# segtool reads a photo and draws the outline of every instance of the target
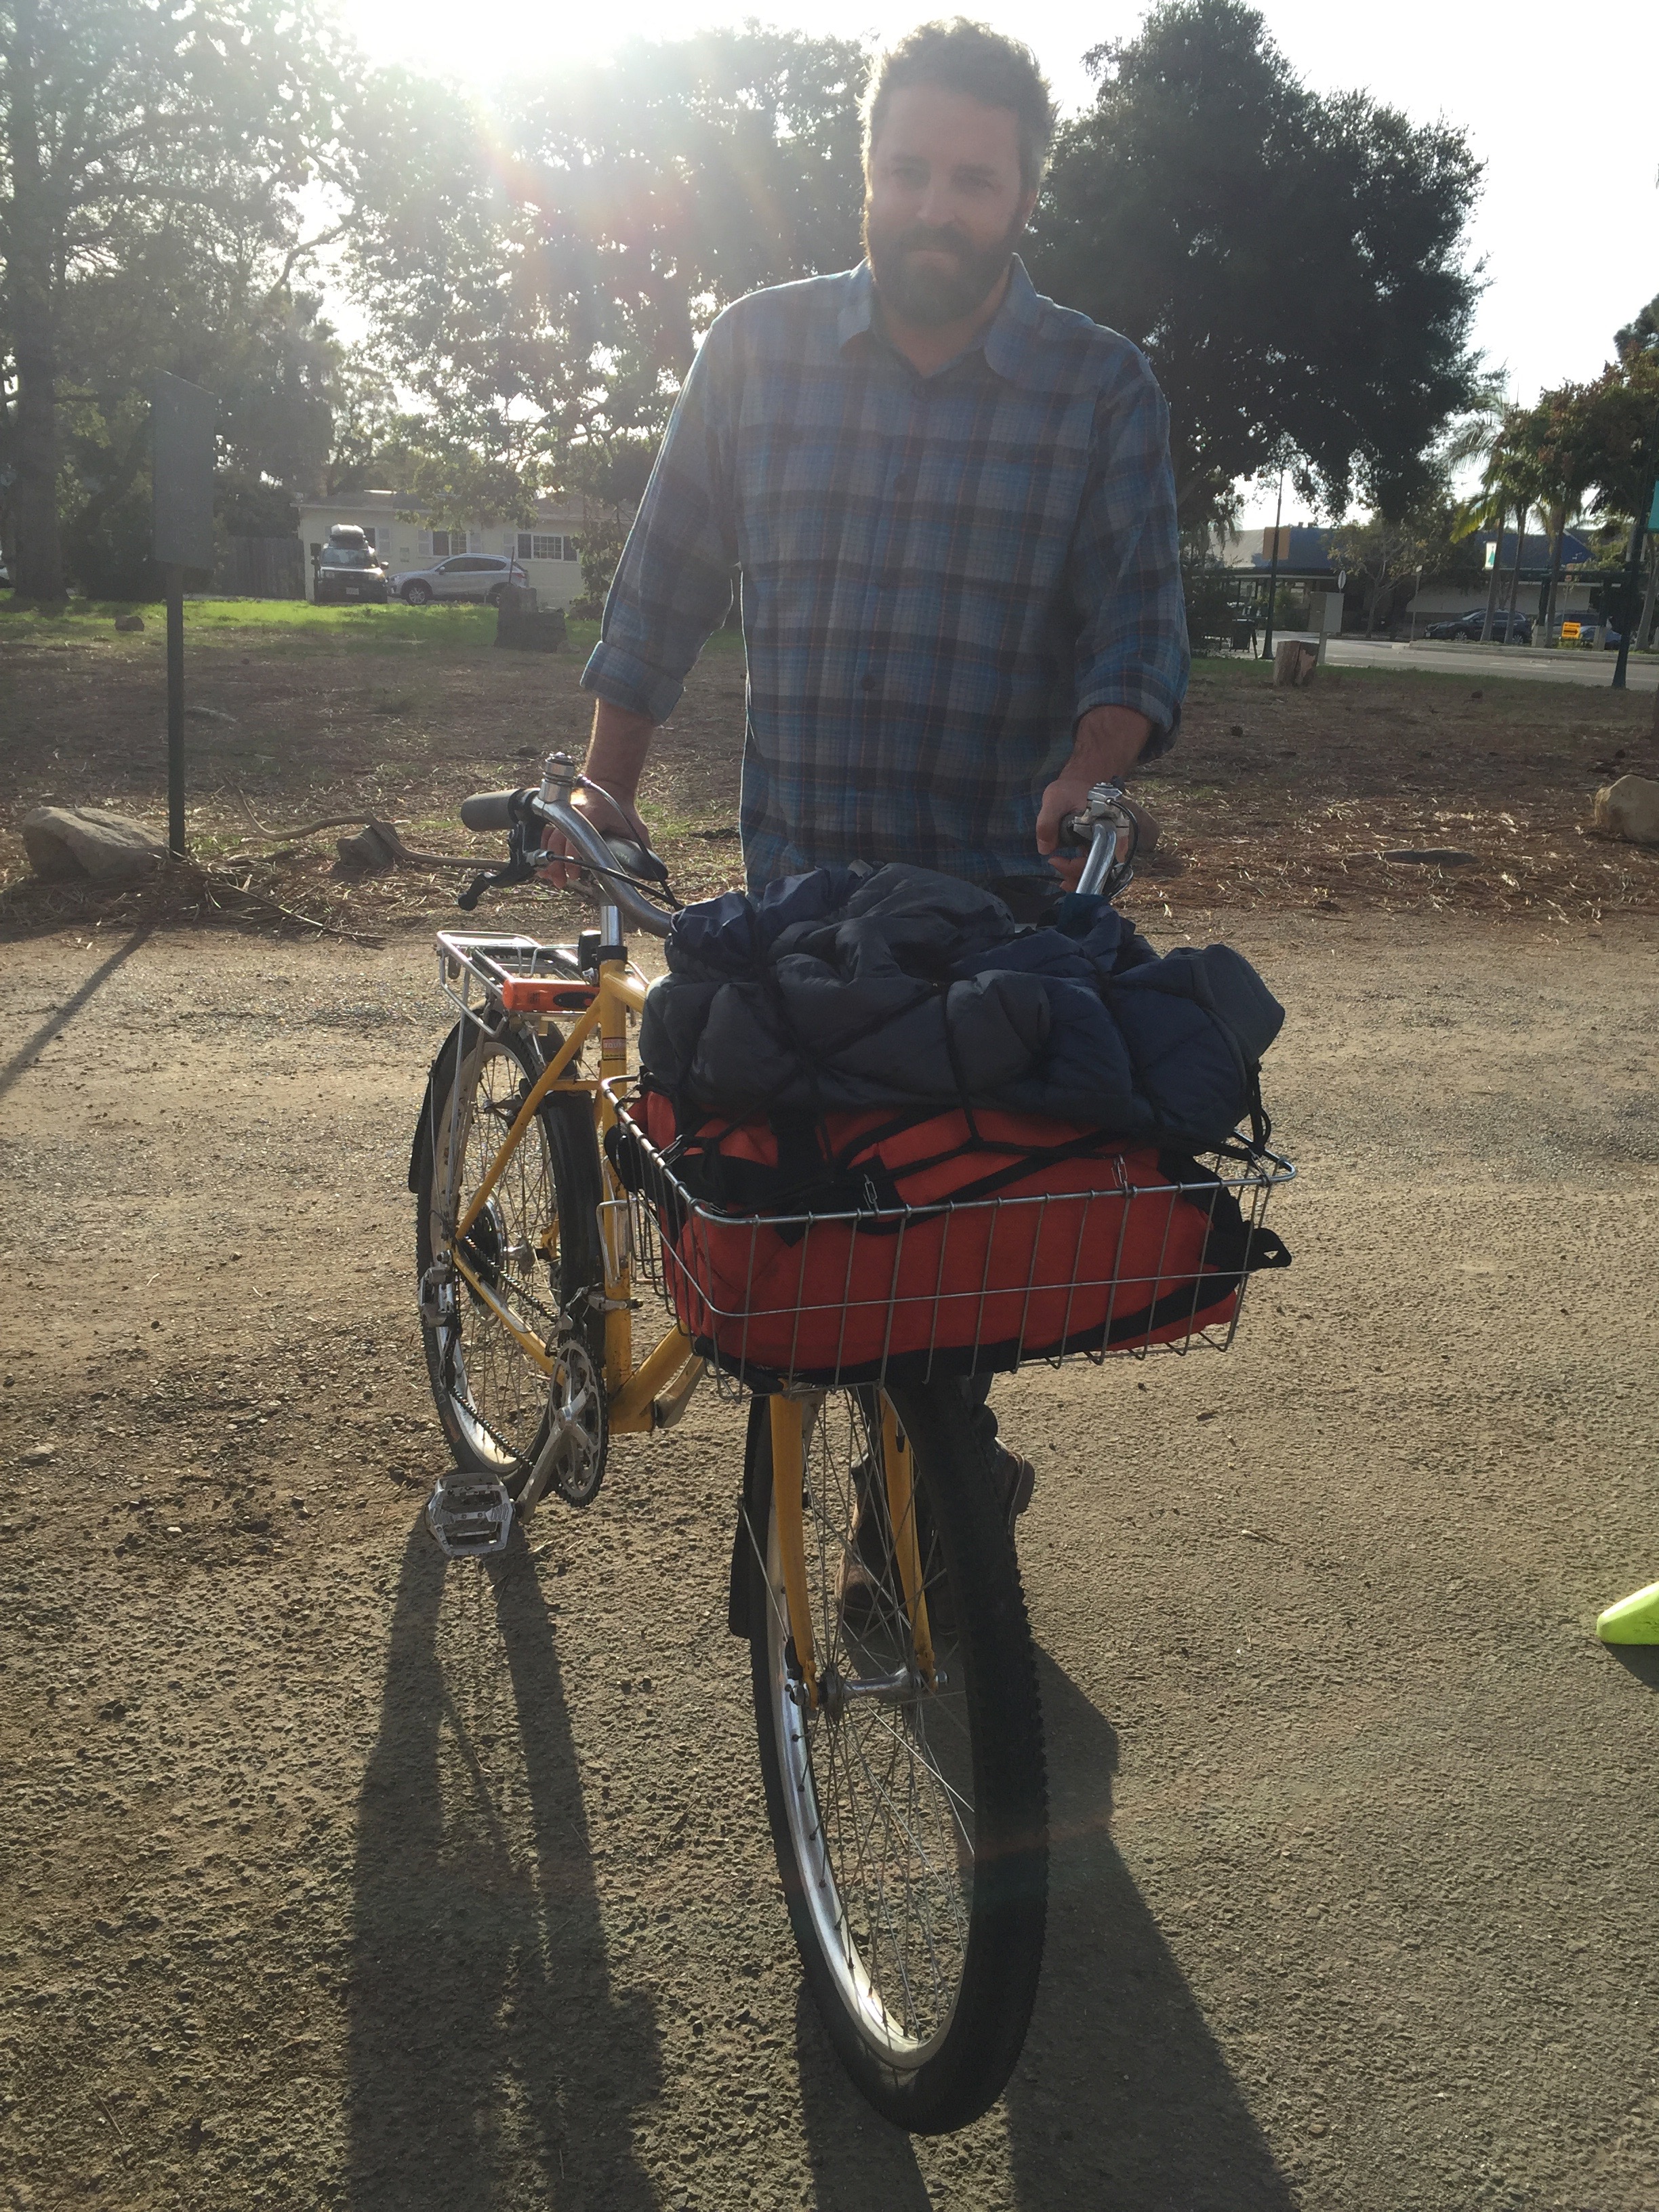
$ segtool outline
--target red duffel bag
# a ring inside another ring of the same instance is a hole
[[[1288,1253],[1258,1218],[1267,1178],[1246,1159],[1226,1182],[1194,1161],[1044,1117],[981,1110],[896,1115],[890,1110],[805,1116],[701,1117],[681,1127],[668,1095],[647,1090],[617,1126],[610,1151],[622,1182],[653,1204],[661,1239],[665,1288],[681,1324],[704,1352],[754,1382],[782,1375],[823,1384],[868,1382],[888,1375],[987,1372],[1060,1352],[1146,1348],[1231,1328],[1248,1271],[1288,1262]]]

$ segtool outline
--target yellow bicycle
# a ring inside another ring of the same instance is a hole
[[[1022,2048],[1039,1977],[1048,1880],[1044,1750],[1034,1655],[1015,1554],[990,1460],[958,1382],[912,1364],[804,1379],[734,1359],[685,1272],[697,1213],[629,1117],[629,1024],[641,1013],[648,983],[628,957],[624,922],[665,935],[673,915],[660,862],[627,841],[603,839],[569,803],[582,778],[555,754],[538,788],[479,795],[463,805],[464,823],[507,832],[510,858],[465,894],[532,879],[557,829],[599,897],[599,927],[568,946],[521,936],[439,933],[440,980],[460,1016],[434,1061],[411,1156],[422,1323],[431,1384],[454,1461],[427,1508],[432,1534],[452,1559],[490,1559],[550,1491],[580,1507],[599,1492],[610,1438],[672,1427],[702,1379],[751,1395],[730,1589],[730,1623],[749,1643],[760,1759],[775,1848],[805,1972],[832,2041],[863,2094],[890,2121],[924,2133],[964,2125],[1000,2094]],[[1094,836],[1093,877],[1109,884],[1122,812],[1107,798],[1078,829]],[[637,1288],[659,1291],[673,1316],[665,1334],[636,1358]],[[809,1219],[775,1224],[801,1249],[836,1224]],[[647,1158],[647,1175],[619,1176],[620,1138]],[[1257,1170],[1247,1194],[1256,1222],[1273,1174]]]

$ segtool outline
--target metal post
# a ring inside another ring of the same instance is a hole
[[[1281,466],[1279,476],[1273,550],[1270,566],[1268,604],[1262,657],[1271,661],[1273,653],[1273,628],[1282,511],[1283,471]]]
[[[177,858],[186,858],[185,801],[183,566],[170,562],[166,568],[167,717],[168,838],[169,851]]]

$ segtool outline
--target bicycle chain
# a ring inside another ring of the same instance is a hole
[[[516,1468],[527,1473],[532,1462],[513,1442],[497,1431],[472,1400],[470,1392],[463,1398],[456,1389],[453,1370],[453,1355],[461,1338],[459,1322],[453,1328],[445,1356],[445,1387],[453,1401],[463,1406],[491,1442],[514,1461]],[[550,1345],[567,1319],[562,1312],[548,1308],[530,1291],[515,1288],[516,1302],[532,1310],[537,1316],[552,1325],[543,1338],[544,1345]]]

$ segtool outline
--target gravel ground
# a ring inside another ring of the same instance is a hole
[[[19,2207],[349,2207],[355,2212],[695,2207],[1311,2212],[1651,2212],[1659,2197],[1652,1942],[1659,1913],[1659,1653],[1615,1657],[1589,1635],[1597,1608],[1659,1572],[1652,1417],[1658,924],[1640,915],[1549,933],[1515,916],[1225,916],[1291,1008],[1269,1097],[1303,1176],[1278,1215],[1297,1266],[1261,1284],[1232,1355],[1030,1373],[1001,1388],[1005,1420],[1040,1467],[1019,1543],[1041,1658],[1055,1812],[1054,1899],[1043,1987],[1025,2057],[1002,2104],[956,2138],[913,2144],[860,2106],[804,2002],[763,1827],[743,1656],[722,1620],[741,1415],[706,1392],[670,1438],[621,1443],[592,1510],[544,1508],[499,1580],[440,1562],[418,1515],[441,1461],[415,1329],[406,1145],[441,1012],[416,940],[379,950],[201,933],[41,935],[0,953],[0,998],[16,1054],[0,1073],[11,1304],[5,1364],[0,1728],[0,2199]]]

